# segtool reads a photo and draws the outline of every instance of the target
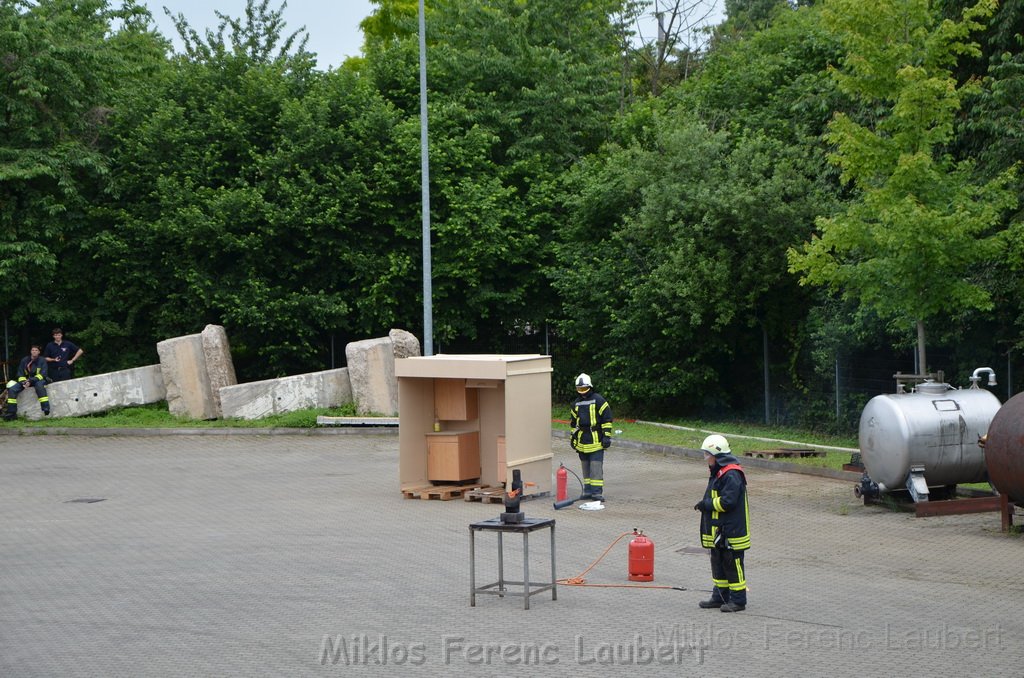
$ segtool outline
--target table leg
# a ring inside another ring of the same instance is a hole
[[[556,576],[555,553],[555,527],[553,523],[550,528],[551,567],[552,600],[557,600],[557,583]]]
[[[476,595],[475,578],[475,531],[470,527],[470,585],[471,589],[470,604],[471,608],[475,606],[476,602],[475,593]]]
[[[524,540],[523,552],[524,572],[524,609],[529,611],[530,593],[529,566],[528,536],[529,532],[523,532]]]
[[[498,589],[501,593],[505,590],[503,570],[503,537],[502,532],[498,531],[497,533],[498,541]],[[504,596],[500,593],[499,593],[499,598]]]

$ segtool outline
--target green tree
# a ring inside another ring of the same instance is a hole
[[[355,121],[337,118],[359,110],[366,137],[373,137],[378,112],[365,88],[356,87],[351,74],[326,78],[305,51],[289,52],[294,36],[283,38],[281,17],[250,1],[244,22],[227,18],[202,48],[194,45],[112,120],[110,136],[113,176],[109,198],[96,212],[93,228],[82,249],[97,266],[88,331],[117,358],[135,364],[151,355],[156,341],[201,329],[207,323],[224,324],[230,333],[242,378],[290,373],[300,365],[323,365],[325,336],[345,330],[353,277],[342,259],[330,259],[346,243],[363,242],[367,226],[339,223],[346,208],[319,189],[343,190],[351,141],[345,134]],[[346,256],[366,254],[362,246]],[[375,141],[361,138],[372,151]]]
[[[0,188],[0,285],[5,293],[0,308],[15,324],[24,326],[38,338],[54,321],[74,326],[84,318],[74,291],[85,282],[77,278],[78,236],[86,225],[93,198],[105,189],[109,167],[101,140],[112,115],[117,114],[125,91],[146,79],[164,44],[148,30],[149,14],[131,1],[114,10],[105,0],[0,0]]]
[[[587,153],[597,149],[606,136],[618,104],[618,36],[608,17],[618,1],[561,0],[547,3],[524,3],[513,0],[483,3],[472,0],[441,0],[431,3],[427,27],[428,101],[429,105],[434,316],[436,338],[448,349],[502,350],[507,337],[541,326],[558,308],[543,271],[552,262],[551,247],[563,220],[563,173]],[[368,35],[364,70],[388,102],[405,113],[417,132],[419,120],[418,48],[413,14],[401,11],[402,3],[382,2],[377,15],[388,9],[387,22],[366,21],[375,33]],[[419,160],[418,136],[406,136],[407,158]],[[418,209],[419,189],[405,198]],[[417,225],[419,212],[408,212]]]
[[[983,0],[965,12],[962,21],[940,20],[926,0],[832,0],[824,5],[824,19],[847,50],[842,68],[832,72],[841,90],[860,99],[871,114],[860,120],[839,112],[830,124],[827,139],[836,146],[831,160],[842,169],[842,180],[853,188],[856,194],[838,215],[818,219],[819,235],[789,253],[790,269],[800,275],[801,284],[824,286],[858,300],[897,325],[909,321],[917,326],[920,369],[926,370],[925,321],[955,309],[986,309],[992,306],[989,293],[974,280],[973,270],[980,262],[995,259],[1005,243],[997,230],[1003,212],[1014,203],[1008,172],[991,181],[976,183],[971,160],[955,161],[946,150],[963,97],[978,88],[974,81],[959,86],[949,71],[960,54],[976,55],[979,47],[968,38],[992,12],[994,1]]]
[[[771,371],[779,386],[798,394],[801,385],[793,357],[805,341],[803,323],[813,300],[786,271],[785,249],[803,241],[813,229],[814,218],[831,210],[835,178],[827,169],[821,135],[835,102],[842,101],[823,69],[837,53],[837,44],[820,26],[817,7],[783,13],[772,26],[743,40],[720,43],[711,51],[699,75],[665,92],[664,97],[638,104],[617,121],[614,138],[600,153],[585,160],[570,177],[570,215],[561,233],[554,285],[567,302],[558,330],[579,348],[569,359],[591,367],[616,398],[647,409],[758,411],[762,406],[763,347],[767,338]],[[577,243],[586,241],[596,245],[582,252]]]
[[[752,131],[732,135],[689,120],[691,113],[682,107],[659,121],[648,149],[640,145],[610,150],[606,159],[581,170],[574,215],[559,253],[563,265],[554,279],[557,289],[572,303],[559,330],[579,343],[581,356],[600,365],[601,380],[616,397],[642,409],[681,408],[690,411],[750,407],[750,385],[759,383],[760,371],[742,356],[759,356],[766,332],[782,346],[795,340],[793,317],[805,303],[785,267],[785,248],[799,241],[828,197],[821,191],[814,162],[808,162],[803,150]],[[598,239],[598,246],[582,251],[573,244],[587,238]]]

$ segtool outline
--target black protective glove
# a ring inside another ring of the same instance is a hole
[[[704,503],[702,499],[701,501],[697,502],[693,507],[695,511],[703,511],[704,509]]]
[[[603,438],[601,442],[602,448],[606,449],[610,447],[611,445],[611,438],[607,436]]]

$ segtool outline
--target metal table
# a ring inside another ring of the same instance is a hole
[[[470,524],[470,606],[476,606],[476,594],[520,596],[524,597],[524,609],[529,610],[531,596],[548,590],[552,591],[552,600],[557,600],[557,586],[555,574],[555,518],[525,518],[519,523],[502,523],[499,517]],[[498,545],[498,581],[484,586],[476,587],[475,556],[475,536],[478,531],[497,533]],[[528,542],[529,532],[550,528],[550,549],[551,577],[550,582],[531,582],[529,574],[529,549]],[[503,536],[507,533],[523,534],[523,581],[504,580]],[[508,586],[522,586],[522,591],[509,591]]]

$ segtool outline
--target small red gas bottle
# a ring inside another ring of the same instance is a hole
[[[634,537],[629,543],[628,550],[629,554],[628,561],[628,580],[633,581],[641,581],[648,582],[653,580],[654,564],[654,543],[634,527]]]
[[[567,477],[568,473],[563,463],[561,464],[556,472],[556,502],[564,501],[567,497]]]

